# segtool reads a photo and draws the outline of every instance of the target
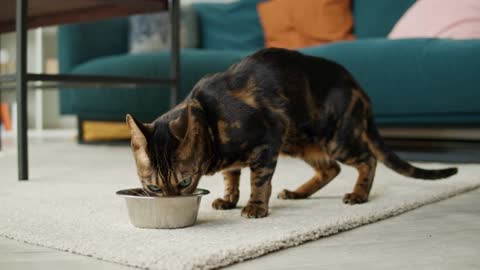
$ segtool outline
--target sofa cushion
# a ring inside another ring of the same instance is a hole
[[[354,26],[354,34],[359,39],[363,38],[386,37],[397,22],[412,4],[414,4],[416,0],[379,0],[375,1],[369,0],[353,0]]]
[[[168,85],[158,87],[135,89],[120,89],[112,88],[96,90],[79,88],[74,90],[62,90],[61,95],[61,112],[67,114],[76,114],[83,118],[90,119],[119,120],[123,121],[126,113],[131,113],[144,121],[151,121],[169,109],[169,98],[170,94]],[[156,77],[168,77],[170,62],[169,53],[165,52],[110,56],[95,59],[76,67],[72,73],[79,74],[114,75]],[[223,71],[232,64],[238,61],[249,53],[241,51],[224,51],[189,49],[182,49],[181,54],[181,81],[180,100],[187,95],[198,80],[206,74]]]
[[[277,47],[295,49],[310,46],[325,44],[333,41],[350,40],[354,38],[352,34],[353,20],[351,10],[350,0],[299,0],[295,1],[285,0],[272,0],[267,2],[259,3],[257,7],[265,38],[265,47]]]
[[[218,49],[225,50],[229,49],[236,50],[254,50],[264,47],[264,41],[263,34],[256,8],[258,0],[244,0],[232,3],[204,3],[194,4],[194,8],[197,12],[199,20],[200,30],[200,47],[208,49]]]
[[[168,10],[156,13],[135,15],[129,17],[129,53],[141,53],[170,50],[171,34],[170,16]],[[196,14],[191,5],[187,6],[182,6],[180,14],[180,48],[198,48],[198,31]]]
[[[463,39],[469,39],[480,38],[480,1],[476,0],[456,0],[453,6],[451,0],[423,0],[415,3],[404,15],[395,26],[389,36],[390,39],[425,37]]]
[[[449,122],[449,118],[442,115],[449,115],[452,122],[466,115],[477,115],[476,121],[480,120],[480,93],[477,86],[479,78],[480,62],[477,57],[480,53],[480,40],[468,40],[464,41],[435,39],[401,39],[397,40],[375,39],[366,39],[353,42],[344,42],[331,44],[318,47],[303,49],[301,51],[308,54],[324,57],[338,62],[350,70],[363,88],[370,96],[373,102],[374,112],[381,122],[393,123],[392,119],[400,117],[406,123],[432,123],[432,117],[444,124]]]

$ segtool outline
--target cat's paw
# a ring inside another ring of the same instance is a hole
[[[242,210],[240,215],[246,218],[262,218],[267,216],[268,214],[268,207],[263,206],[265,205],[247,204]]]
[[[212,207],[217,210],[225,210],[232,209],[236,207],[236,203],[230,202],[225,200],[221,198],[217,198],[212,204]]]
[[[368,200],[368,196],[355,193],[348,193],[344,195],[343,202],[346,204],[350,204],[350,205],[366,203]]]
[[[282,191],[278,193],[277,198],[280,199],[286,200],[297,199],[303,199],[306,197],[302,195],[292,191],[286,190],[288,189],[283,189]]]

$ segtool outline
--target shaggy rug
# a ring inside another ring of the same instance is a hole
[[[227,211],[215,211],[209,206],[215,198],[222,195],[223,185],[221,175],[204,178],[199,186],[210,190],[211,194],[203,198],[197,225],[189,228],[173,230],[151,230],[134,228],[129,222],[125,202],[114,194],[116,190],[138,186],[132,158],[128,147],[80,146],[70,143],[50,143],[33,144],[31,148],[31,181],[19,183],[16,179],[16,156],[13,148],[8,148],[0,158],[0,235],[5,237],[131,266],[152,269],[208,269],[221,267],[343,231],[390,217],[476,188],[480,186],[480,165],[459,165],[459,175],[440,181],[424,181],[405,178],[379,165],[370,201],[362,205],[349,206],[342,203],[343,194],[352,190],[356,177],[356,171],[347,167],[342,167],[343,171],[332,183],[309,199],[296,201],[281,201],[272,196],[270,217],[255,220],[242,218],[239,213],[249,195],[248,170],[243,170],[240,207]],[[312,175],[312,170],[300,161],[291,159],[281,159],[273,181],[274,195],[283,188],[294,188]],[[428,168],[442,168],[444,164],[418,164]]]

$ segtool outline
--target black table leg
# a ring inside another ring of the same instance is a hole
[[[28,159],[28,147],[27,134],[28,130],[27,105],[27,39],[27,22],[28,0],[17,0],[16,11],[16,76],[17,108],[17,131],[18,163],[18,174],[19,180],[28,180],[29,176]]]
[[[177,104],[178,100],[178,96],[180,87],[180,61],[179,57],[180,39],[180,34],[179,36],[180,28],[180,0],[170,0],[169,5],[169,9],[171,28],[171,55],[170,76],[172,80],[171,88],[170,103],[171,107],[173,107]]]

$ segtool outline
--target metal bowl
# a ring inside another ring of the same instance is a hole
[[[183,228],[194,225],[196,221],[202,196],[209,194],[209,191],[204,189],[197,189],[193,194],[180,196],[157,196],[159,197],[146,196],[145,192],[141,188],[127,189],[116,192],[116,194],[125,198],[131,223],[135,226],[140,228],[163,229]]]

